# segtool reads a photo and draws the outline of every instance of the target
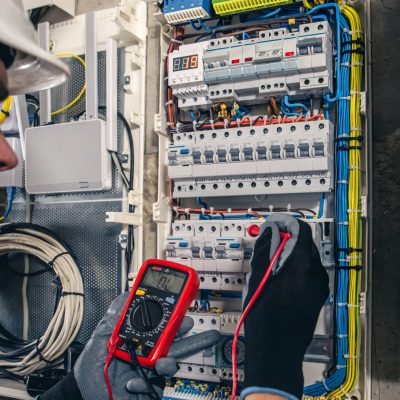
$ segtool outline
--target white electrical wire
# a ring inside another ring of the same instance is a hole
[[[10,224],[1,226],[0,233],[0,255],[7,253],[18,253],[29,254],[39,259],[51,267],[60,281],[62,288],[62,293],[56,309],[48,327],[42,336],[36,341],[32,341],[26,345],[27,352],[12,358],[13,349],[7,352],[0,351],[0,367],[16,375],[25,376],[33,372],[47,367],[58,362],[75,338],[80,328],[83,316],[83,295],[84,291],[82,279],[77,265],[67,248],[52,236],[51,232],[40,227],[28,224]]]

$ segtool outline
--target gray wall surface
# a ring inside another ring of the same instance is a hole
[[[400,14],[400,2],[396,0],[372,0],[372,80],[373,116],[372,137],[373,211],[373,252],[373,299],[372,316],[373,320],[372,333],[372,356],[373,400],[400,400],[400,394],[400,285],[400,270],[399,266],[400,254],[399,236],[400,232],[400,123],[397,117],[400,109],[400,67],[400,36],[398,28],[397,19]]]

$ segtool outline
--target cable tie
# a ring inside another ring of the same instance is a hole
[[[337,222],[338,225],[347,225],[350,223],[347,221],[340,221],[342,222]]]
[[[169,101],[165,102],[165,106],[172,105],[173,104],[173,100],[167,100]]]
[[[362,256],[348,256],[348,259],[349,261],[354,260],[362,260]]]
[[[6,111],[3,109],[0,110],[2,114],[3,113],[6,117],[8,117],[10,116],[10,112]]]
[[[339,97],[339,100],[345,100],[350,101],[351,100],[351,96],[342,96],[344,97]]]
[[[326,381],[325,379],[321,381],[322,385],[323,385],[327,392],[330,392],[331,390],[327,384],[326,385]]]
[[[350,63],[350,67],[363,67],[364,65],[364,63],[360,62],[355,62],[351,64]]]
[[[345,141],[349,142],[354,141],[358,141],[360,142],[364,140],[364,136],[363,135],[355,136],[357,137],[351,136],[349,136],[346,134],[342,135],[341,135],[336,138],[335,139],[336,142]]]
[[[352,165],[348,167],[348,170],[359,170],[363,169],[359,166]]]
[[[349,213],[360,213],[363,211],[361,210],[356,210],[349,209],[348,208],[347,213],[351,214]]]
[[[351,133],[353,131],[362,131],[362,129],[358,127],[351,127],[350,129]]]
[[[66,255],[70,255],[72,257],[71,253],[67,251],[65,252],[60,253],[53,258],[47,265],[49,266],[49,268],[53,269],[54,265],[54,262],[60,257]]]
[[[348,252],[346,253],[359,252],[363,252],[363,249],[361,248],[355,248],[350,247],[346,248],[337,248],[337,251]]]
[[[352,266],[348,265],[346,266],[336,266],[335,269],[338,270],[346,270],[350,271],[351,270],[360,271],[364,268],[363,267],[362,265],[356,265]]]
[[[344,358],[349,359],[360,359],[360,355],[354,355],[344,354]]]
[[[348,263],[349,261],[349,259],[347,258],[345,259],[338,259],[339,262],[343,262]]]
[[[337,183],[342,184],[346,184],[350,183],[346,180],[340,180],[342,181],[338,181]]]
[[[62,298],[63,297],[71,295],[75,295],[78,296],[85,297],[84,293],[76,292],[71,292],[63,291],[61,294]]]
[[[171,42],[173,42],[179,44],[183,44],[183,41],[178,40],[173,38],[170,38]]]
[[[343,389],[342,384],[339,388],[342,393],[343,393],[346,398],[346,399],[351,400],[351,396]]]
[[[363,93],[360,91],[351,90],[350,93],[352,95],[360,95]]]
[[[350,68],[351,66],[349,62],[343,62],[342,61],[341,66]]]
[[[47,360],[43,355],[40,349],[39,350],[40,338],[38,338],[35,345],[36,350],[38,354],[40,360],[48,364],[52,363],[50,362],[52,361]]]
[[[348,306],[346,307],[351,308],[359,308],[359,305],[352,304],[348,304]]]
[[[348,303],[336,303],[336,306],[339,307],[347,307],[348,305]]]
[[[361,45],[361,46],[365,47],[365,45],[364,41],[360,38],[351,40],[347,41],[344,41],[342,42],[342,46],[357,44]]]
[[[356,54],[363,55],[364,57],[365,52],[364,48],[360,47],[356,49],[343,50],[341,53],[342,57],[343,56],[347,54]]]
[[[348,367],[345,365],[341,364],[337,364],[336,367],[336,369],[342,369]]]
[[[348,337],[348,334],[337,334],[336,337],[340,339],[342,339]]]

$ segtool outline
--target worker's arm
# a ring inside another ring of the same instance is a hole
[[[284,399],[293,400],[302,398],[304,381],[302,369],[302,365],[305,353],[311,342],[321,308],[329,295],[328,276],[322,265],[318,251],[313,241],[310,226],[304,222],[284,214],[278,214],[268,218],[262,227],[259,237],[256,242],[251,264],[251,272],[247,278],[247,293],[244,304],[244,308],[256,291],[268,265],[280,242],[279,231],[289,232],[291,236],[271,276],[244,322],[245,341],[244,388],[241,395],[244,400]]]

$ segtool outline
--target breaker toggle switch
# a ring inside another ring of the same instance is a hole
[[[260,232],[260,228],[259,225],[253,224],[254,225],[250,225],[247,229],[247,232],[250,237],[256,237],[258,236]]]

